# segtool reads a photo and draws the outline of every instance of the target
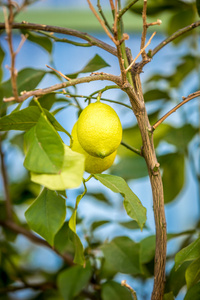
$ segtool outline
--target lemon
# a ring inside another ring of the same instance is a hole
[[[77,131],[77,136],[80,144],[84,150],[93,156],[104,158],[112,153],[117,149],[121,142],[122,136],[122,128],[120,120],[113,108],[106,104],[97,101],[97,102],[89,104],[82,112],[78,120]]]
[[[81,146],[78,140],[77,135],[77,122],[76,122],[72,130],[72,133],[71,133],[73,141],[71,147],[72,150],[74,151],[85,155],[85,171],[93,174],[100,173],[108,169],[113,163],[117,153],[117,151],[115,151],[110,155],[104,158],[100,158],[89,155]]]

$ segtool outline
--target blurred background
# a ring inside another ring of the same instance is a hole
[[[200,191],[199,176],[200,172],[199,131],[199,116],[200,110],[199,99],[194,99],[182,107],[167,119],[155,132],[156,149],[162,169],[166,198],[166,213],[168,233],[175,233],[195,229],[200,219]],[[78,234],[86,247],[85,236],[90,235],[94,222],[103,220],[109,221],[95,229],[95,239],[103,241],[110,240],[116,236],[128,236],[137,241],[155,233],[151,189],[145,166],[141,159],[130,153],[121,146],[118,157],[115,164],[108,172],[125,178],[131,188],[147,209],[147,228],[142,232],[138,229],[132,230],[118,223],[131,221],[124,211],[121,196],[110,192],[95,180],[89,181],[87,185],[89,193],[81,200],[78,210],[81,226],[78,226]],[[144,71],[141,77],[148,112],[151,117],[152,123],[181,101],[182,97],[198,90],[200,85],[199,60],[199,29],[177,42],[169,44],[156,54],[150,63],[145,66]],[[102,71],[118,75],[120,73],[117,59],[110,54],[96,47],[84,47],[80,48],[66,43],[53,42],[52,51],[48,51],[39,45],[27,40],[18,54],[16,61],[16,67],[18,71],[26,67],[48,70],[46,65],[50,65],[64,74],[70,74],[79,71],[98,53],[110,66],[103,69]],[[86,1],[46,0],[35,2],[18,14],[16,20],[36,23],[53,25],[76,29],[90,34],[108,43],[112,44],[89,9]],[[20,219],[25,221],[24,213],[32,200],[31,195],[37,194],[39,187],[34,184],[28,184],[26,190],[24,187],[28,181],[28,175],[23,166],[24,155],[19,144],[21,133],[17,132],[10,132],[7,141],[3,144],[9,179],[12,184],[16,212]],[[173,31],[190,24],[192,20],[197,19],[197,14],[192,5],[192,1],[187,1],[187,18],[184,9],[163,9],[155,13],[149,12],[149,22],[154,21],[158,18],[162,20],[162,25],[149,30],[147,39],[154,29],[157,33],[148,49],[152,49]],[[33,269],[42,269],[50,274],[56,272],[62,265],[61,259],[49,250],[31,244],[23,236],[18,236],[16,243],[17,250],[27,258],[22,264]],[[124,22],[125,29],[130,37],[126,45],[131,48],[133,58],[139,53],[142,24],[140,12],[127,12]],[[139,148],[140,142],[136,124],[136,120],[131,110],[119,105],[110,103],[120,117],[124,130],[124,140]],[[75,107],[57,103],[52,106],[51,111],[63,108],[54,115],[58,121],[70,133],[80,111]],[[118,274],[116,280],[126,279],[138,293],[139,299],[150,299],[150,292],[152,288],[152,279],[147,280],[144,285],[142,280],[133,280],[127,275]],[[0,35],[0,45],[5,54],[2,64],[3,68],[3,81],[7,81],[10,76],[9,71],[6,66],[11,64],[7,42],[4,33]],[[79,95],[88,95],[111,83],[99,82],[94,82],[87,84],[82,84],[72,91]],[[114,89],[103,93],[104,98],[129,104],[128,99],[122,91]],[[59,82],[58,78],[52,74],[47,74],[37,87],[43,88]],[[76,196],[84,191],[82,187],[79,189],[67,191],[67,206],[74,206]],[[11,299],[30,299],[37,293],[28,290],[10,294]],[[176,252],[185,236],[169,242],[167,251],[169,256]],[[102,7],[109,19],[109,1],[101,1]],[[15,50],[20,41],[20,34],[16,31],[13,37]],[[184,299],[184,288],[176,294],[178,300]],[[65,134],[60,133],[64,142],[69,145],[69,139]],[[83,100],[79,98],[79,105],[83,108],[88,104]],[[3,200],[3,187],[0,183],[0,196]],[[17,105],[11,105],[7,110],[11,112]],[[171,271],[172,263],[169,259],[167,267]],[[22,108],[27,106],[30,101],[24,101]],[[27,202],[21,200],[27,196],[31,198]],[[3,23],[3,14],[1,10],[0,18]],[[67,218],[71,216],[69,208]],[[72,41],[80,41],[73,37]]]

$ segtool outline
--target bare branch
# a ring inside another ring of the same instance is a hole
[[[69,81],[72,80],[70,78],[66,76],[61,72],[47,65],[45,66],[47,67],[59,74],[59,75]]]
[[[12,40],[12,32],[13,14],[13,9],[11,0],[8,0],[9,13],[9,17],[7,16],[7,12],[5,7],[3,7],[5,21],[5,25],[7,36],[7,40],[8,42],[11,59],[11,68],[10,66],[11,78],[12,88],[13,94],[16,100],[17,101],[18,101],[17,82],[16,80],[17,76],[17,72],[15,68],[15,64],[16,52],[14,52]]]
[[[120,19],[124,14],[125,13],[137,2],[140,0],[135,0],[131,1],[131,2],[127,4],[128,5],[124,7],[119,13],[118,19]]]
[[[127,284],[126,280],[122,280],[121,285],[127,287],[125,288],[129,289],[132,295],[134,300],[137,300],[137,296],[135,291],[131,286]]]
[[[167,113],[162,117],[152,126],[152,130],[154,130],[168,117],[173,113],[179,108],[186,103],[195,98],[200,96],[200,91],[196,91],[198,92],[195,92],[191,94],[186,97],[182,97],[183,99],[184,100],[173,108]]]
[[[100,4],[100,0],[98,0],[97,6],[100,14],[102,17],[105,23],[105,24],[110,31],[112,33],[113,33],[112,29],[109,24],[103,12],[102,8]]]
[[[142,156],[142,152],[139,150],[133,147],[122,141],[121,140],[121,145],[122,145],[131,151],[141,156]]]
[[[117,85],[121,86],[121,80],[119,76],[117,76],[105,73],[95,73],[95,75],[86,77],[78,78],[71,80],[67,82],[60,83],[46,88],[42,89],[35,90],[26,92],[26,91],[21,93],[21,96],[18,97],[18,101],[21,102],[32,96],[39,96],[43,95],[48,94],[54,91],[78,84],[83,83],[87,83],[93,81],[102,80],[106,80],[115,82]],[[15,97],[11,97],[7,98],[3,98],[4,102],[10,102],[15,100]]]
[[[74,264],[71,256],[68,254],[67,253],[63,254],[59,253],[56,249],[51,247],[47,242],[30,231],[20,226],[12,221],[7,220],[5,221],[1,221],[0,219],[0,225],[4,227],[6,227],[19,234],[21,234],[25,236],[27,238],[34,243],[49,248],[61,257],[68,265],[72,265]]]
[[[161,25],[162,23],[163,22],[159,19],[157,19],[157,21],[149,23],[146,24],[147,28],[151,26],[157,25]]]
[[[164,40],[157,46],[152,50],[149,51],[149,57],[152,57],[159,51],[169,43],[179,37],[187,32],[188,32],[197,27],[200,26],[200,21],[197,21],[175,32],[170,36]]]
[[[142,49],[140,50],[145,49],[141,52],[143,60],[146,60],[146,56],[145,47],[144,49],[146,40],[147,28],[146,18],[147,8],[147,0],[144,0],[143,9],[142,15],[143,23],[143,28],[141,40],[141,44],[140,49]]]
[[[24,21],[21,23],[13,23],[12,26],[13,29],[26,29],[36,31],[40,30],[41,31],[52,32],[59,33],[67,35],[74,36],[87,41],[92,46],[96,46],[103,49],[108,52],[116,56],[117,56],[117,52],[115,48],[108,44],[86,33],[81,32],[76,30],[55,26],[45,25],[41,24],[29,23]],[[0,23],[0,29],[5,29],[5,23]]]
[[[134,59],[126,70],[127,73],[132,67],[135,63],[136,61],[139,57],[141,55],[151,42],[152,38],[155,36],[156,32],[154,32],[151,36],[149,40],[146,45],[145,45]]]
[[[114,38],[107,28],[104,21],[103,22],[97,13],[95,9],[91,3],[90,0],[87,0],[88,3],[91,10],[101,25],[105,32],[108,36],[114,43],[116,42]]]

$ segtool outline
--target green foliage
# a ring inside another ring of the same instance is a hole
[[[96,97],[99,91],[93,81],[91,94],[84,92],[77,92],[77,86],[70,87],[41,96],[37,100],[32,98],[16,105],[3,102],[3,98],[13,96],[11,78],[4,80],[4,67],[6,51],[2,44],[0,48],[0,135],[0,143],[1,161],[5,159],[7,176],[1,172],[1,179],[9,181],[8,191],[13,211],[13,220],[8,220],[5,196],[0,189],[0,254],[0,298],[10,300],[16,296],[9,293],[2,294],[3,289],[19,287],[16,283],[28,288],[29,283],[45,284],[41,287],[31,287],[37,292],[26,299],[82,300],[91,299],[113,300],[132,299],[131,291],[117,282],[123,273],[129,276],[130,282],[140,280],[144,285],[146,280],[154,277],[154,264],[156,235],[146,226],[147,212],[139,199],[129,186],[134,186],[135,180],[146,177],[149,173],[144,157],[130,150],[131,147],[143,152],[143,145],[140,130],[134,119],[129,118],[128,127],[123,129],[123,141],[128,147],[120,145],[115,163],[105,174],[96,174],[85,180],[84,167],[84,156],[71,150],[69,146],[64,144],[60,134],[65,133],[70,139],[70,133],[57,121],[57,114],[69,108],[79,115],[84,99],[92,101],[91,95]],[[182,110],[181,121],[177,127],[170,123],[170,119],[159,125],[153,133],[153,139],[163,180],[165,200],[165,204],[171,203],[176,199],[182,200],[187,182],[189,167],[196,182],[200,179],[194,167],[199,165],[196,157],[199,129],[195,127],[190,109]],[[151,71],[150,76],[143,81],[145,102],[151,125],[155,124],[161,116],[180,101],[192,75],[196,77],[199,61],[197,44],[198,36],[191,31],[173,40],[175,48],[183,40],[184,52],[177,51],[176,56],[168,58],[168,52],[163,59],[172,59],[174,63],[170,73]],[[164,300],[172,300],[185,290],[184,300],[199,300],[200,288],[200,238],[195,235],[199,232],[199,225],[193,223],[194,229],[177,233],[175,227],[173,232],[167,236],[168,241],[177,238],[176,246],[167,258],[168,264]],[[196,1],[168,0],[148,0],[147,13],[147,22],[151,22],[148,16],[164,20],[167,36],[188,25],[196,20],[196,12],[200,13],[200,1]],[[42,64],[39,69],[27,67],[18,71],[17,82],[18,94],[37,88],[46,75],[54,74],[56,81],[63,82],[63,78],[54,72],[47,71]],[[18,236],[24,235],[33,242],[38,240],[36,234],[46,241],[40,245],[45,245],[63,261],[56,265],[56,270],[46,271],[43,266],[35,267],[35,248],[32,244],[24,245]],[[56,68],[57,62],[54,58],[53,43],[51,37],[41,33],[23,29],[22,34],[28,34],[26,43],[34,44],[49,57],[51,65]],[[74,70],[66,76],[72,79],[112,66],[105,61],[103,55],[96,54],[82,67],[74,63]],[[105,82],[101,82],[104,99],[115,103],[117,95],[111,92],[107,100],[107,92],[112,86],[105,86]],[[95,206],[93,218],[89,222],[84,217],[85,202],[88,211],[88,203]],[[130,8],[132,12],[141,16],[144,1],[140,0]],[[123,209],[131,219],[115,219],[115,212],[118,216]],[[126,117],[126,108],[116,104],[118,111]],[[67,51],[62,63],[77,58],[68,56]],[[114,200],[120,194],[123,199],[123,206]],[[118,103],[124,104],[127,99],[120,96]],[[99,211],[106,212],[106,215],[96,218]],[[142,233],[139,240],[136,235],[144,228],[146,233]],[[90,188],[89,180],[100,188]],[[98,229],[102,231],[107,240],[103,241]],[[92,47],[91,36],[87,35],[87,40]],[[193,81],[188,93],[194,92]],[[123,14],[124,22],[128,13]],[[109,227],[113,228],[113,232],[109,233]],[[162,152],[163,144],[167,148]],[[191,206],[194,205],[191,194]],[[22,168],[24,175],[19,175]],[[126,93],[126,85],[122,91]],[[192,109],[196,110],[196,103]]]
[[[60,196],[56,194],[56,192],[44,189],[41,193],[25,213],[25,216],[30,228],[45,238],[50,245],[53,246],[54,240],[55,235],[62,226],[65,220],[66,212],[65,200]],[[56,211],[55,209],[56,206]]]

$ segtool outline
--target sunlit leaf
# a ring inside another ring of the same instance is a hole
[[[169,292],[169,293],[164,294],[164,296],[163,300],[174,300],[174,297],[173,292]]]
[[[141,272],[140,257],[139,259],[140,253],[140,244],[136,243],[129,238],[124,236],[125,237],[118,237],[114,238],[111,242],[103,244],[101,247],[102,252],[103,251],[105,259],[109,261],[111,265],[113,265],[115,269],[119,272],[133,275],[136,274],[140,274]]]
[[[73,151],[67,146],[65,144],[65,149],[64,160],[62,168],[60,173],[58,174],[40,174],[32,172],[31,173],[31,180],[36,183],[43,185],[48,188],[52,190],[63,190],[72,188],[76,188],[80,186],[82,182],[82,179],[84,171],[84,163],[85,159],[84,155],[78,153]]]
[[[184,262],[194,260],[200,257],[200,236],[199,238],[186,247],[181,250],[176,254],[175,259],[175,265],[176,271]]]
[[[132,300],[133,299],[130,291],[125,287],[124,287],[120,284],[114,281],[109,281],[105,283],[102,286],[101,294],[102,300],[114,300],[112,299],[119,300],[124,299],[128,300]]]
[[[95,178],[97,179],[104,185],[116,193],[120,193],[124,198],[124,206],[127,213],[132,219],[136,220],[141,229],[142,229],[146,221],[146,209],[141,203],[139,199],[132,191],[127,184],[123,178],[116,176],[105,174],[94,174]]]
[[[187,286],[188,290],[189,289],[200,281],[200,255],[199,258],[198,258],[191,263],[187,269],[185,274]]]
[[[74,78],[75,78],[81,73],[90,73],[96,71],[105,67],[109,67],[110,65],[106,62],[97,54],[86,64],[86,66],[84,68],[77,72],[72,74],[68,74],[67,76],[73,79]]]
[[[45,173],[56,174],[61,171],[63,165],[64,155],[64,145],[60,137],[57,132],[48,120],[41,114],[40,118],[35,126],[25,134],[26,154],[24,165],[28,170],[38,173]]]
[[[58,287],[60,292],[63,297],[64,300],[71,300],[75,298],[81,291],[82,289],[86,287],[89,282],[90,278],[92,274],[92,269],[89,263],[88,263],[85,268],[81,266],[74,266],[63,271],[59,274],[57,281]]]
[[[194,286],[189,289],[186,294],[184,300],[199,300],[200,290],[200,282],[198,283]]]
[[[25,213],[25,216],[30,228],[39,234],[46,239],[49,244],[53,246],[54,242],[54,236],[62,226],[65,220],[66,212],[65,200],[61,197],[56,194],[56,192],[44,189],[41,193]]]
[[[40,46],[48,52],[51,53],[52,51],[52,43],[50,39],[48,37],[33,33],[27,30],[23,30],[25,29],[21,30],[24,35],[27,35],[27,39],[32,42],[39,45]]]

